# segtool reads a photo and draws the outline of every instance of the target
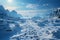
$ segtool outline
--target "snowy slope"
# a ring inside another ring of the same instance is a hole
[[[10,40],[58,40],[59,39],[60,40],[60,39],[55,37],[57,36],[53,34],[56,33],[60,28],[60,19],[55,17],[54,18],[42,19],[37,20],[33,21],[32,19],[28,20],[26,20],[26,23],[20,24],[21,28],[22,28],[21,33],[19,33],[15,35],[14,34],[11,38],[10,36]],[[43,23],[44,25],[44,27],[40,25],[37,24],[39,23]],[[35,21],[36,21],[36,22],[35,23]]]

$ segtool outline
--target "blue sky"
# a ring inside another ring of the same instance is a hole
[[[41,16],[49,10],[55,8],[60,8],[60,0],[0,0],[0,5],[2,5],[7,9],[12,10],[16,10],[18,13],[23,15],[24,16],[29,17],[33,17],[35,15],[40,14]],[[31,16],[31,14],[32,14],[32,15]]]

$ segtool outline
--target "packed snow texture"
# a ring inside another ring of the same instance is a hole
[[[10,36],[10,40],[60,40],[60,39],[56,38],[54,34],[56,32],[60,29],[60,19],[56,17],[51,18],[42,19],[34,20],[30,19],[25,21],[27,22],[23,23],[19,23],[20,27],[22,28],[21,33],[17,32],[17,34],[12,36],[11,38]],[[40,24],[42,25],[39,25]],[[42,26],[43,25],[45,26]]]

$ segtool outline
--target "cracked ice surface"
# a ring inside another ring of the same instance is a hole
[[[57,32],[58,29],[60,29],[60,26],[54,26],[54,24],[60,24],[60,23],[58,23],[54,22],[58,19],[59,21],[60,19],[56,18],[52,18],[50,19],[41,19],[37,21],[37,23],[35,23],[32,19],[28,20],[26,20],[26,22],[22,24],[20,24],[21,28],[22,28],[21,33],[17,33],[17,34],[12,36],[11,38],[10,36],[10,40],[60,40],[60,39],[58,39],[53,36],[53,32]],[[46,25],[43,27],[40,26],[42,25],[38,26],[38,22],[39,23],[42,23]],[[46,21],[47,21],[47,23],[43,22]]]

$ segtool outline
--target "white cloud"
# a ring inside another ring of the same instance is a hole
[[[43,6],[48,6],[50,4],[43,4]]]
[[[37,4],[27,4],[26,7],[27,8],[35,9],[38,8],[39,5]]]

